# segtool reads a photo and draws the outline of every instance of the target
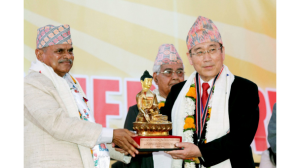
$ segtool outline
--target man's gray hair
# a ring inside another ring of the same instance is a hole
[[[161,65],[154,65],[153,68],[153,73],[157,72],[155,73],[159,74],[161,69]]]

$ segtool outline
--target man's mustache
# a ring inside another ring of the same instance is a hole
[[[59,62],[57,63],[61,63],[69,61],[71,65],[73,62],[73,60],[71,59],[61,59],[57,61]]]
[[[177,78],[176,80],[172,80],[169,84],[170,85],[174,85],[180,82]]]

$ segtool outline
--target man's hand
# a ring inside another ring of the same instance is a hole
[[[192,143],[187,142],[184,142],[180,143],[176,143],[175,146],[178,147],[182,147],[185,149],[181,150],[177,150],[165,152],[171,155],[173,159],[182,159],[198,157],[202,157],[202,155],[198,147],[199,146],[197,146]]]
[[[126,129],[114,129],[113,132],[113,138],[112,142],[116,145],[123,149],[124,151],[129,153],[131,156],[135,157],[135,153],[138,154],[138,151],[134,147],[139,148],[139,145],[130,137],[134,137],[138,135],[136,134],[135,134]],[[117,148],[116,150],[118,151]]]
[[[124,150],[120,148],[115,148],[115,144],[113,143],[112,142],[112,147],[116,149],[115,150],[121,153],[125,153],[123,154],[128,155],[128,154],[129,153]]]

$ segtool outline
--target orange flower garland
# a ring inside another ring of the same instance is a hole
[[[160,110],[160,108],[165,106],[165,101],[161,101],[162,102],[159,102],[158,107]]]
[[[211,109],[213,108],[209,107],[208,108],[207,113],[207,117],[206,119],[208,122],[211,116]]]
[[[187,108],[185,121],[184,128],[183,133],[184,131],[184,137],[188,138],[184,141],[188,142],[193,143],[193,140],[191,136],[191,132],[189,131],[196,131],[195,127],[194,116],[193,117],[194,112],[194,108]],[[186,97],[186,101],[192,103],[190,102],[192,101],[195,107],[196,93],[196,91],[195,84],[191,84],[189,89],[185,97]],[[185,158],[184,161],[187,166],[190,167],[196,163],[200,163],[199,159],[197,158]],[[185,166],[186,168],[186,165]]]
[[[186,116],[184,128],[185,130],[190,129],[195,129],[194,118],[189,116],[187,118]]]
[[[195,99],[196,99],[196,88],[194,87],[190,87],[190,88],[186,95],[187,97],[191,97]]]

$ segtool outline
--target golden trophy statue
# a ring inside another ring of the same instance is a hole
[[[142,90],[138,93],[136,97],[137,105],[139,112],[135,122],[133,122],[133,129],[137,132],[138,136],[133,138],[140,146],[139,151],[150,151],[171,150],[178,149],[174,144],[182,141],[182,137],[178,136],[169,136],[169,132],[172,128],[172,122],[168,121],[168,117],[159,113],[158,103],[156,96],[150,89],[152,82],[153,77],[149,74],[150,73],[146,70],[141,78]]]

